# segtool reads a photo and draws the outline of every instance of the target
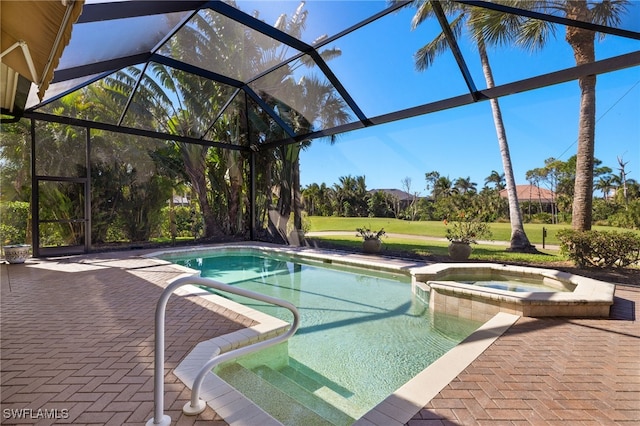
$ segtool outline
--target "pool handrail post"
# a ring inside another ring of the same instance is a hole
[[[171,422],[171,417],[164,414],[164,326],[166,306],[173,291],[182,285],[183,279],[178,279],[164,289],[157,303],[155,313],[155,330],[154,353],[154,414],[153,418],[147,421],[146,426],[151,426],[155,425],[168,426]]]
[[[194,276],[178,278],[166,287],[157,302],[155,316],[154,373],[154,417],[147,421],[146,426],[152,426],[156,425],[167,426],[171,424],[171,417],[164,414],[164,326],[166,306],[171,294],[178,288],[185,285],[196,284],[269,303],[286,308],[293,314],[293,321],[286,333],[221,354],[217,353],[202,367],[193,383],[191,400],[183,406],[183,412],[187,415],[197,415],[206,409],[206,402],[199,399],[200,387],[207,373],[217,364],[282,342],[291,337],[297,330],[299,326],[299,313],[294,305],[284,300],[255,292],[231,286],[211,279]]]
[[[237,357],[255,352],[288,340],[297,330],[299,323],[299,315],[295,306],[285,301],[274,298],[264,295],[260,295],[267,299],[272,299],[271,301],[267,300],[262,300],[288,309],[293,313],[294,319],[288,331],[275,337],[246,346],[235,349],[231,351],[220,354],[211,359],[202,367],[195,380],[192,389],[191,401],[183,406],[183,412],[188,415],[192,411],[198,409],[205,404],[199,397],[200,388],[207,374],[216,366],[223,362],[233,359]]]

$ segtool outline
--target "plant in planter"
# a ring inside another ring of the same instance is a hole
[[[385,235],[384,227],[377,231],[372,230],[369,228],[356,228],[357,234],[355,235],[363,238],[363,251],[366,253],[376,253],[380,252],[382,246],[382,242],[381,237]]]
[[[4,256],[8,263],[15,264],[24,263],[30,255],[30,250],[31,246],[27,244],[10,244],[8,245],[4,245],[3,248]]]
[[[477,244],[477,239],[485,239],[491,237],[491,232],[488,223],[482,222],[465,211],[461,211],[454,215],[455,219],[450,221],[446,219],[444,221],[445,226],[447,226],[446,237],[450,242],[448,249],[449,255],[453,260],[464,260],[468,259],[472,251],[471,244]]]
[[[23,202],[15,201],[13,202],[4,202],[0,204],[0,240],[3,245],[3,253],[6,260],[10,263],[23,263],[29,256],[31,246],[23,243],[26,241],[28,216],[29,212],[29,203]]]

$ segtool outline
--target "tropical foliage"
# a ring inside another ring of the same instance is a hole
[[[373,230],[368,227],[362,227],[360,228],[356,228],[356,235],[364,240],[378,240],[386,234],[384,227],[379,230]]]
[[[196,144],[173,140],[155,140],[91,129],[89,145],[85,129],[61,124],[36,122],[38,139],[36,174],[53,178],[39,186],[40,207],[41,241],[48,245],[81,245],[84,233],[83,182],[91,182],[91,244],[125,241],[142,241],[159,236],[163,229],[169,230],[173,239],[189,228],[193,237],[244,236],[253,224],[261,237],[286,239],[291,214],[295,229],[302,230],[302,213],[299,170],[299,152],[311,143],[307,141],[279,145],[255,158],[257,210],[256,223],[251,224],[248,203],[249,154],[208,143]],[[251,99],[230,86],[195,76],[164,63],[152,62],[148,67],[131,66],[48,104],[43,111],[59,115],[142,128],[167,134],[247,146],[287,138],[286,126],[296,135],[349,122],[351,113],[333,87],[314,70],[314,62],[305,57],[299,58],[253,82],[252,86],[279,117],[281,126]],[[243,27],[208,9],[202,9],[158,50],[159,54],[207,69],[223,64],[234,78],[249,79],[295,55],[288,47]],[[9,135],[3,143],[3,200],[30,200],[30,131],[27,120],[2,127]],[[303,1],[290,15],[283,13],[274,25],[294,37],[301,37],[306,25],[307,12]],[[338,48],[330,47],[319,52],[325,62],[341,54]],[[190,210],[188,223],[178,224],[181,207]],[[175,206],[173,200],[189,199],[188,206]],[[55,183],[61,176],[74,182]],[[172,223],[164,227],[161,222],[168,219]],[[161,213],[168,204],[168,214]]]
[[[28,238],[30,231],[28,217],[36,207],[43,222],[39,230],[42,245],[74,245],[83,243],[85,182],[89,182],[91,202],[91,244],[144,241],[156,238],[242,236],[253,226],[259,231],[259,237],[286,239],[290,229],[302,230],[303,209],[310,215],[354,217],[391,217],[415,220],[443,220],[459,209],[472,209],[478,221],[540,221],[551,223],[574,221],[584,228],[585,221],[640,229],[640,190],[637,182],[627,178],[626,163],[621,157],[618,169],[601,166],[593,157],[592,106],[595,101],[595,77],[579,81],[583,90],[578,154],[565,162],[550,157],[543,166],[526,174],[533,185],[550,187],[556,195],[556,210],[548,212],[534,202],[508,203],[498,192],[511,184],[507,165],[503,173],[492,170],[481,188],[468,177],[451,178],[433,170],[424,174],[428,197],[419,197],[409,190],[410,182],[403,182],[411,198],[404,201],[386,191],[368,191],[365,176],[342,176],[336,184],[310,184],[301,193],[299,155],[311,142],[307,141],[278,145],[249,161],[251,154],[210,144],[185,144],[178,136],[220,141],[244,147],[287,138],[286,127],[295,135],[350,122],[350,111],[332,86],[314,72],[313,63],[305,55],[250,83],[267,102],[262,107],[223,84],[196,77],[162,63],[127,68],[47,105],[45,111],[65,116],[123,125],[135,124],[146,129],[176,136],[175,140],[160,140],[119,134],[61,124],[36,122],[37,151],[32,153],[29,121],[2,125],[0,182],[2,195],[2,237],[4,241]],[[255,76],[292,56],[287,47],[231,23],[221,16],[203,9],[157,52],[207,70],[223,63],[235,78]],[[452,21],[452,30],[461,31],[465,22],[482,55],[486,47],[517,35],[518,28],[527,28],[543,42],[551,35],[550,28],[537,27],[524,18],[501,20],[488,11],[475,15],[466,5],[443,3],[445,11],[460,18]],[[610,2],[524,2],[522,8],[559,7],[564,15],[598,23],[616,23],[626,1]],[[282,14],[274,26],[298,38],[305,28],[307,13],[302,2],[291,15]],[[38,184],[40,206],[31,207],[31,154],[36,154],[35,175],[53,177]],[[593,34],[569,29],[567,39],[576,52],[583,42],[589,52]],[[445,46],[441,35],[417,57],[426,67]],[[247,202],[251,191],[247,178],[251,166],[255,170],[256,222],[252,224]],[[338,48],[326,48],[319,53],[325,61],[340,55]],[[268,107],[278,114],[279,124],[264,110]],[[508,153],[505,136],[499,147],[503,156]],[[588,53],[576,58],[577,63],[592,60]],[[600,196],[590,205],[593,189]],[[416,23],[428,15],[416,15]],[[501,21],[506,27],[490,27]],[[417,2],[429,8],[432,2]]]
[[[472,212],[463,210],[452,214],[450,220],[446,219],[444,221],[445,226],[447,226],[446,237],[450,242],[457,242],[467,244],[477,244],[477,240],[483,239],[485,240],[491,238],[491,232],[488,224],[479,220],[477,216],[474,216]]]
[[[561,252],[566,255],[580,267],[594,267],[603,268],[626,267],[640,261],[640,237],[633,232],[612,232],[591,230],[585,231],[567,230],[559,231],[557,235],[561,243]]]
[[[478,185],[467,177],[452,179],[435,171],[425,173],[426,197],[420,197],[416,200],[401,200],[389,192],[367,189],[365,176],[344,176],[339,178],[339,182],[330,187],[325,183],[308,185],[303,191],[303,203],[310,216],[375,217],[389,217],[411,220],[433,220],[440,221],[451,218],[452,212],[470,209],[475,212],[474,216],[483,222],[509,221],[509,210],[506,199],[499,194],[504,185],[500,174],[494,170],[484,179],[485,185],[478,190]],[[525,222],[542,223],[571,223],[571,217],[575,172],[575,156],[566,161],[547,159],[543,167],[533,169],[526,172],[527,179],[533,186],[550,190],[554,198],[550,204],[534,198],[520,201],[520,211]],[[595,224],[615,226],[640,230],[640,183],[627,177],[626,162],[621,158],[617,173],[595,158],[597,182],[595,188],[605,188],[601,198],[596,194],[593,216]]]
[[[426,0],[414,1],[417,10],[411,22],[413,30],[430,17],[447,13],[451,18],[448,29],[459,38],[462,34],[465,26],[473,42],[477,47],[486,83],[488,88],[495,87],[493,72],[489,60],[488,49],[491,45],[500,44],[510,36],[510,29],[502,24],[505,15],[450,1],[440,2],[434,2]],[[497,137],[504,173],[508,198],[509,214],[512,231],[510,243],[510,250],[526,252],[533,250],[523,226],[523,222],[518,200],[515,181],[505,125],[498,99],[493,98],[489,101]],[[417,51],[415,55],[416,68],[422,71],[428,68],[436,61],[436,57],[449,50],[449,41],[444,31]],[[458,179],[455,184],[456,188],[464,193],[470,188],[466,185],[470,182]],[[527,37],[531,43],[535,45],[535,35],[531,34]]]

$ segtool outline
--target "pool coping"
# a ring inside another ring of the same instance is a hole
[[[519,319],[519,315],[500,312],[483,324],[477,330],[358,419],[352,424],[362,426],[374,425],[387,426],[405,424],[500,336]],[[176,367],[174,373],[190,390],[199,371],[212,357],[220,353],[266,339],[285,332],[289,323],[228,299],[212,294],[197,287],[188,285],[175,292],[180,298],[197,296],[242,315],[256,323],[248,328],[198,343]],[[268,244],[236,243],[231,244],[159,251],[144,255],[174,266],[184,272],[183,276],[199,276],[199,271],[177,265],[165,260],[157,259],[159,255],[193,253],[201,251],[232,249],[256,249],[302,257],[306,260],[315,260],[319,262],[371,268],[380,271],[409,273],[410,269],[419,266],[416,262],[370,255],[361,255],[300,247],[285,247]],[[214,373],[206,375],[201,387],[200,397],[230,425],[280,425],[282,424]]]

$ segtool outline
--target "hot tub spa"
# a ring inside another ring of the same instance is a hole
[[[412,289],[416,295],[429,301],[430,309],[470,319],[484,321],[499,312],[503,312],[530,317],[608,317],[610,308],[613,303],[615,285],[597,280],[549,269],[494,264],[462,263],[436,264],[412,269]]]

